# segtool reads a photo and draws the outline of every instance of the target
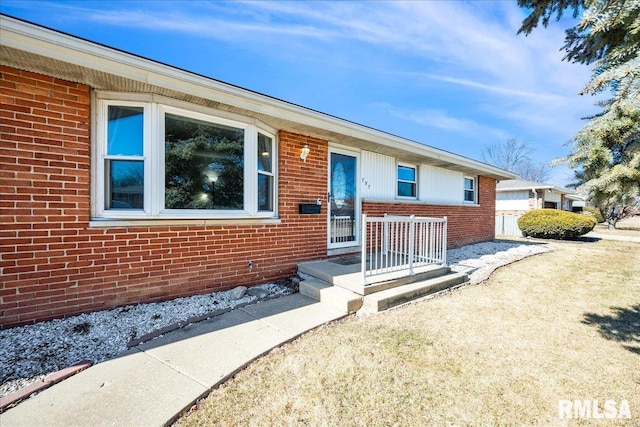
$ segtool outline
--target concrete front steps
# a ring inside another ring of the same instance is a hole
[[[300,282],[299,287],[299,292],[306,296],[327,304],[346,313],[352,313],[360,309],[363,304],[363,297],[349,290],[336,286],[330,284],[322,280],[314,278],[310,278]]]
[[[435,293],[467,283],[469,280],[466,274],[462,273],[451,273],[438,277],[403,285],[367,295],[363,297],[363,304],[366,310],[370,312],[380,312],[401,304]]]
[[[451,272],[449,267],[433,266],[413,276],[404,276],[365,286],[359,285],[354,280],[345,281],[345,278],[353,279],[360,276],[357,272],[351,270],[360,269],[359,265],[349,265],[337,264],[329,260],[316,262],[304,263],[299,265],[299,274],[307,279],[300,282],[300,292],[304,295],[322,302],[347,313],[352,313],[363,307],[370,312],[380,312],[401,304],[447,289],[461,285],[470,281],[465,274]]]

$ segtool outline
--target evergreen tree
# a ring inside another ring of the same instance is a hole
[[[603,109],[601,113],[589,119],[589,123],[573,138],[571,153],[565,158],[558,160],[582,171],[582,184],[614,226],[622,206],[637,203],[640,196],[640,0],[518,0],[519,5],[532,11],[524,21],[518,33],[528,34],[541,22],[545,28],[554,15],[559,19],[565,11],[570,10],[575,18],[582,12],[581,22],[566,31],[564,50],[567,54],[564,60],[591,65],[593,69],[592,77],[581,94],[594,94],[609,90],[612,96],[609,100],[600,104]]]

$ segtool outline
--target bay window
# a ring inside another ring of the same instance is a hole
[[[95,165],[95,216],[106,218],[212,218],[275,217],[276,153],[275,136],[253,124],[152,102],[140,102],[100,100],[98,104],[97,127],[97,153],[99,158]]]

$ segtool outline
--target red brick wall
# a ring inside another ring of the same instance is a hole
[[[449,205],[433,205],[417,203],[389,203],[364,201],[363,206],[363,214],[381,216],[385,213],[399,215],[413,214],[419,216],[429,216],[440,217],[447,216],[448,220],[447,237],[448,248],[455,248],[469,244],[492,240],[495,238],[495,180],[487,177],[479,177],[478,194],[479,206]]]
[[[0,328],[138,302],[160,300],[226,289],[234,286],[258,284],[286,277],[294,273],[297,262],[326,256],[326,205],[320,215],[298,215],[298,202],[312,202],[326,193],[328,142],[281,131],[279,150],[279,209],[281,224],[256,225],[184,226],[155,226],[90,228],[90,87],[6,67],[0,69],[0,209]],[[300,148],[307,143],[312,151],[304,164],[299,158]],[[254,262],[253,270],[248,269],[248,261]]]
[[[326,205],[328,141],[282,131],[279,136],[279,169],[278,206],[281,224],[193,226],[90,227],[90,90],[88,86],[6,67],[0,67],[0,328],[139,302],[154,301],[226,289],[239,285],[253,285],[287,277],[295,272],[297,262],[326,257]],[[411,205],[417,215],[449,216],[449,247],[494,239],[495,180],[480,177],[479,187],[480,207]],[[407,204],[384,204],[365,202],[363,208],[366,214],[407,213]],[[299,202],[314,203],[319,196],[324,201],[320,215],[298,215]],[[305,163],[299,157],[301,147],[307,143],[311,151]]]

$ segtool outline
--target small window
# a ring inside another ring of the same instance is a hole
[[[467,203],[476,203],[476,182],[475,178],[465,177],[464,180],[464,201]]]
[[[398,165],[397,174],[397,196],[402,197],[415,198],[417,193],[416,194],[417,182],[417,178],[416,168],[414,167],[402,165]]]

